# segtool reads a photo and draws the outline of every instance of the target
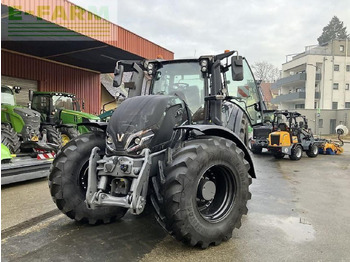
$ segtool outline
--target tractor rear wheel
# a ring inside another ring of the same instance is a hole
[[[289,154],[289,158],[292,160],[300,160],[302,156],[302,151],[303,153],[302,147],[299,145],[295,145],[293,149],[292,147],[291,154],[290,156]]]
[[[19,138],[17,134],[14,130],[10,125],[1,124],[1,143],[5,145],[9,149],[11,154],[16,154],[20,152],[20,146],[21,144]]]
[[[317,145],[316,144],[312,144],[309,149],[309,150],[306,151],[307,156],[312,158],[317,157],[318,153],[318,149],[319,150]]]
[[[79,136],[80,134],[78,130],[74,127],[60,127],[59,130],[61,132],[62,136],[62,140],[63,146],[69,142],[71,140]]]
[[[223,138],[212,137],[204,139],[198,139],[189,141],[173,155],[173,160],[165,169],[165,178],[158,177],[158,183],[154,183],[159,189],[155,188],[154,200],[156,212],[158,210],[158,221],[178,240],[191,246],[198,246],[205,249],[212,244],[216,245],[231,238],[233,229],[241,227],[241,219],[243,214],[247,214],[247,202],[251,197],[249,190],[251,179],[248,173],[250,167],[248,162],[244,159],[244,152],[238,148],[234,142]]]
[[[91,224],[102,223],[110,223],[124,216],[127,211],[127,208],[115,207],[101,207],[97,209],[88,209],[85,203],[88,177],[87,176],[89,159],[92,149],[97,146],[104,152],[105,146],[105,137],[102,132],[96,133],[90,133],[84,134],[66,144],[57,155],[52,164],[49,176],[49,186],[51,195],[58,208],[68,217],[77,221]]]

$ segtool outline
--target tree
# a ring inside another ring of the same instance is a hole
[[[266,61],[259,61],[261,62],[257,62],[252,65],[253,72],[256,79],[257,80],[261,80],[265,82],[272,82],[276,81],[279,77],[279,71],[277,67],[276,67],[272,64]]]
[[[343,22],[341,22],[337,16],[334,16],[331,20],[328,25],[323,28],[323,32],[319,38],[317,39],[319,44],[320,45],[324,44],[332,40],[337,39],[343,40],[348,38],[349,36],[347,33],[346,27],[344,26]]]

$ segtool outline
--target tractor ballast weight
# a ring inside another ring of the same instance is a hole
[[[251,197],[249,186],[256,176],[253,163],[245,144],[247,121],[254,125],[261,122],[261,99],[249,66],[244,58],[234,55],[235,50],[215,56],[203,56],[198,59],[129,61],[119,61],[116,66],[114,84],[118,87],[122,82],[122,73],[132,72],[131,80],[123,85],[129,89],[129,98],[122,102],[113,113],[108,123],[88,123],[102,131],[84,134],[69,142],[56,157],[53,163],[49,179],[50,192],[58,208],[70,218],[92,224],[102,222],[107,223],[124,216],[127,210],[136,215],[142,213],[146,205],[152,204],[159,222],[165,229],[179,240],[191,246],[198,246],[205,248],[212,244],[216,245],[232,237],[232,229],[240,227],[242,215],[247,214],[247,202]],[[239,96],[241,89],[250,90],[246,97]]]

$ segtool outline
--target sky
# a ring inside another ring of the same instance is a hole
[[[240,55],[244,55],[251,64],[261,61],[266,61],[281,69],[282,64],[286,62],[286,55],[299,53],[304,51],[306,46],[317,45],[317,39],[322,33],[322,29],[329,23],[333,16],[337,16],[347,28],[347,32],[350,33],[350,0],[344,0],[287,0],[225,0],[221,1],[205,0],[177,0],[173,1],[163,0],[98,0],[70,0],[70,1],[87,9],[92,7],[96,10],[103,10],[99,7],[108,7],[107,19],[114,23],[155,43],[175,53],[175,58],[187,58],[210,54],[218,54],[228,49],[233,50],[238,50]]]

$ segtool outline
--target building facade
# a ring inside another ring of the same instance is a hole
[[[272,89],[278,90],[278,95],[271,102],[277,105],[281,109],[337,109],[350,109],[350,48],[349,41],[345,40],[334,40],[323,46],[316,46],[306,47],[305,52],[296,55],[289,61],[282,65],[282,78],[277,81],[272,85]]]

